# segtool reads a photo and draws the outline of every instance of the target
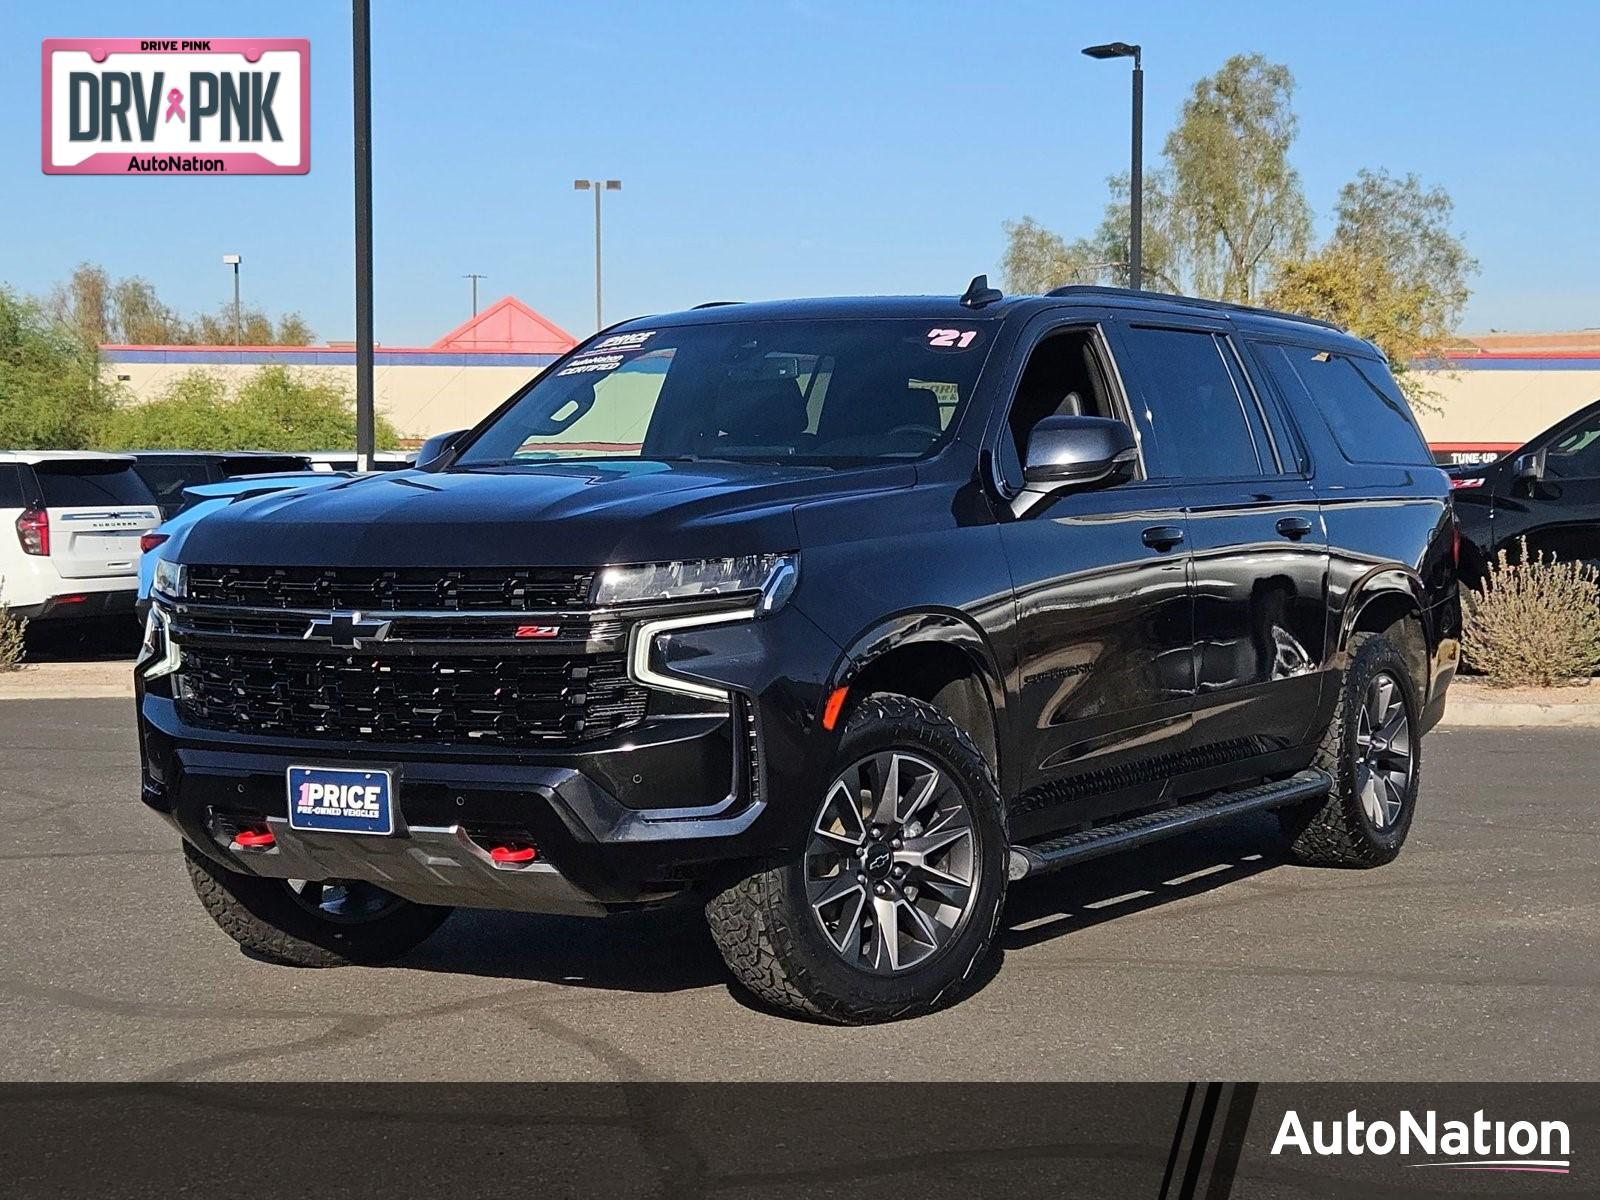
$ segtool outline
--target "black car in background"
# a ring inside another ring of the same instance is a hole
[[[1464,585],[1477,586],[1503,549],[1514,562],[1521,553],[1521,540],[1526,539],[1528,554],[1587,562],[1600,568],[1600,402],[1596,402],[1562,420],[1514,451],[1489,464],[1451,469],[1450,475],[1461,534],[1461,574]]]
[[[159,502],[163,521],[169,519],[182,510],[184,488],[244,475],[304,471],[312,468],[309,457],[302,454],[254,451],[132,451],[136,470]]]
[[[1087,287],[1007,299],[978,279],[964,296],[730,304],[629,321],[585,341],[422,468],[233,503],[175,536],[160,564],[138,679],[143,802],[176,825],[198,897],[220,926],[259,957],[317,967],[396,957],[435,931],[453,905],[589,915],[674,900],[700,904],[733,976],[771,1006],[835,1022],[877,1021],[925,1012],[962,994],[991,943],[1009,882],[1256,811],[1275,811],[1300,862],[1368,868],[1396,857],[1416,813],[1422,735],[1439,720],[1456,666],[1460,616],[1450,492],[1380,354],[1328,324],[1181,297]]]

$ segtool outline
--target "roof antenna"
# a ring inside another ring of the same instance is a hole
[[[973,277],[966,291],[959,300],[962,305],[969,308],[980,308],[1000,301],[1004,296],[999,289],[989,287],[986,273]]]

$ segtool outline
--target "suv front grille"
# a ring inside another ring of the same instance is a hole
[[[628,678],[623,655],[521,655],[377,656],[359,653],[257,653],[190,645],[183,646],[183,664],[177,679],[177,705],[184,720],[193,726],[243,733],[380,742],[426,741],[433,744],[530,745],[570,742],[604,736],[643,719],[647,692]]]
[[[267,609],[346,609],[368,611],[468,612],[481,611],[562,611],[582,609],[587,603],[594,570],[575,568],[363,568],[190,566],[187,570],[187,599],[193,603]]]

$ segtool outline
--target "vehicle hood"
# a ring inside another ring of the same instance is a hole
[[[371,476],[320,489],[291,491],[241,500],[197,519],[170,555],[182,562],[214,565],[395,566],[581,566],[775,552],[798,548],[793,505],[855,491],[905,487],[916,481],[913,467],[898,465],[845,470],[717,462],[661,463],[628,459],[614,462],[553,463],[431,472],[410,470]]]

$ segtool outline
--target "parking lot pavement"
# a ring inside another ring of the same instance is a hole
[[[1397,863],[1375,872],[1308,870],[1279,861],[1270,819],[1254,820],[1016,887],[1003,925],[1002,954],[980,991],[954,1009],[920,1020],[859,1030],[806,1025],[756,1011],[732,991],[695,913],[658,912],[600,922],[460,912],[399,967],[300,971],[247,959],[203,914],[188,886],[171,831],[137,802],[135,741],[128,701],[0,701],[0,1075],[15,1079],[897,1079],[918,1078],[1592,1079],[1600,1077],[1600,807],[1594,800],[1600,745],[1580,731],[1436,731],[1427,741],[1423,800],[1408,848]]]

